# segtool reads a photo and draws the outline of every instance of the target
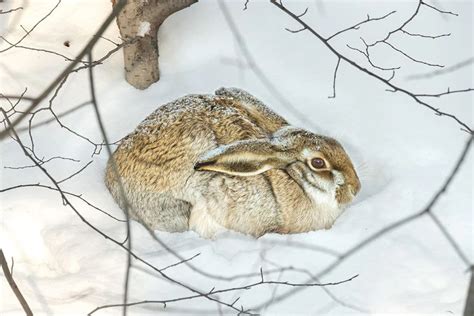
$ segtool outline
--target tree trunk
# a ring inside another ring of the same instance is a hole
[[[172,14],[197,2],[197,0],[128,0],[126,4],[117,17],[117,22],[123,42],[136,38],[136,40],[123,48],[125,75],[127,81],[136,88],[141,89],[145,89],[155,82],[159,80],[158,47],[157,33],[160,26],[166,18]]]

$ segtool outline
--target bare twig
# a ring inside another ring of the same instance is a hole
[[[34,99],[33,97],[18,95],[8,95],[0,94],[0,99],[4,98],[5,99],[19,99],[29,101],[34,101]]]
[[[31,153],[38,159],[35,153],[35,145],[32,132],[35,127],[55,121],[59,124],[59,126],[75,136],[84,140],[91,144],[94,148],[94,150],[91,156],[93,156],[100,153],[102,148],[106,142],[98,143],[95,142],[64,124],[60,118],[69,114],[77,110],[90,103],[90,101],[86,101],[71,109],[57,115],[53,109],[53,102],[58,95],[60,90],[64,85],[70,74],[65,75],[60,83],[54,91],[53,95],[49,100],[49,106],[35,110],[34,112],[29,112],[19,111],[15,109],[17,104],[23,99],[22,97],[26,91],[26,88],[20,97],[14,96],[0,95],[0,97],[5,99],[12,104],[12,108],[8,111],[13,111],[13,113],[31,114],[31,115],[28,121],[28,126],[18,129],[18,131],[28,131],[31,145]],[[105,60],[124,46],[132,43],[134,39],[120,44],[99,59],[95,61],[90,65],[86,63],[82,66],[70,71],[75,72],[102,64],[104,60]],[[36,114],[46,110],[52,114],[52,118],[37,124],[32,124]],[[18,101],[13,105],[9,98],[9,97],[18,99]],[[25,99],[34,101],[35,99],[27,96]]]
[[[424,61],[417,59],[414,58],[409,55],[403,51],[396,47],[394,45],[387,41],[383,41],[382,43],[386,44],[394,50],[400,53],[409,59],[417,63],[423,64],[429,66],[442,68],[445,66],[443,65],[437,64]]]
[[[385,71],[393,71],[401,68],[399,67],[385,67],[379,66],[375,64],[374,63],[370,57],[370,55],[368,47],[364,40],[361,38],[365,45],[366,46],[365,51],[363,51],[357,48],[351,46],[347,44],[345,45],[350,49],[356,51],[364,55],[368,63],[373,67],[380,70]]]
[[[47,18],[54,12],[61,2],[61,0],[58,0],[58,1],[54,7],[44,16],[36,23],[34,25],[28,32],[27,30],[24,36],[23,36],[17,41],[12,45],[4,49],[0,50],[0,54],[1,53],[5,52],[14,47],[23,41],[34,29],[38,26]]]
[[[474,315],[474,266],[473,264],[470,268],[470,272],[471,274],[466,301],[463,316],[470,316]]]
[[[188,263],[189,262],[200,255],[202,254],[200,253],[198,253],[186,259],[184,259],[176,263],[172,264],[160,269],[162,271],[164,271],[168,269],[184,263]]]
[[[56,79],[39,95],[25,111],[26,113],[30,112],[38,106],[70,73],[79,62],[86,54],[90,52],[92,48],[95,44],[100,38],[110,24],[115,18],[118,13],[122,9],[126,2],[125,0],[118,0],[112,11],[99,28],[98,30],[84,48],[76,57],[74,61],[70,63]],[[14,127],[24,119],[28,114],[22,113],[6,130],[0,132],[0,140],[5,138],[8,134],[10,128]],[[31,32],[34,28],[29,31]],[[57,5],[59,5],[59,1]]]
[[[336,66],[334,71],[333,82],[333,86],[332,84],[333,89],[333,93],[330,97],[329,95],[328,98],[335,98],[336,96],[336,84],[337,74],[341,59],[338,57]]]
[[[446,92],[439,93],[435,94],[414,94],[418,97],[436,97],[438,98],[442,96],[453,94],[461,93],[470,92],[474,91],[474,88],[469,88],[457,90],[451,90],[448,88]]]
[[[367,14],[367,19],[351,26],[341,30],[326,38],[326,41],[328,41],[341,34],[350,30],[358,30],[360,26],[366,23],[373,21],[383,20],[384,19],[397,12],[395,11],[391,11],[383,16],[374,18],[370,18],[369,14],[368,16]]]
[[[125,220],[120,219],[114,216],[93,204],[84,198],[81,194],[77,194],[73,193],[63,190],[61,190],[63,194],[74,197],[80,200],[89,206],[93,208],[111,218],[117,221],[121,222],[125,222]],[[57,188],[37,183],[32,183],[34,184],[23,184],[10,187],[6,188],[0,189],[0,193],[1,193],[17,189],[25,188],[29,188],[33,187],[42,188],[58,192],[60,191]]]
[[[354,310],[359,312],[368,313],[368,311],[363,309],[362,308],[349,303],[342,300],[338,297],[332,292],[329,287],[321,287],[322,290],[335,302],[340,305]],[[302,273],[309,277],[316,282],[322,282],[317,278],[308,270],[307,269],[291,267],[290,271],[298,272]],[[271,261],[266,258],[262,258],[264,261],[269,263],[274,266],[278,267],[282,267],[279,264]],[[271,304],[271,300],[275,300],[277,287],[275,287],[275,290],[273,294],[272,292],[272,298],[267,301]]]
[[[59,156],[55,156],[47,159],[40,159],[39,164],[43,165],[52,161],[60,159],[61,160],[66,160],[74,162],[80,162],[79,160],[71,158]],[[18,170],[23,169],[34,168],[37,166],[34,164],[30,165],[14,166],[6,166],[3,168],[8,169]]]
[[[89,68],[89,78],[91,98],[92,103],[100,130],[103,137],[108,155],[111,160],[113,171],[114,172],[118,182],[120,193],[124,200],[124,213],[126,220],[127,250],[127,260],[125,274],[123,302],[124,306],[123,311],[123,315],[126,316],[127,312],[128,292],[129,288],[130,274],[132,263],[131,250],[132,252],[132,242],[130,226],[129,204],[126,198],[125,192],[119,172],[110,148],[108,139],[98,106],[95,91],[93,69],[92,64],[93,60],[91,50],[88,54]]]
[[[6,39],[5,37],[1,36],[0,37],[0,38],[12,47],[28,50],[40,52],[42,52],[58,56],[63,58],[64,60],[69,61],[74,61],[74,59],[66,56],[55,51],[47,50],[48,49],[37,48],[26,46],[15,44],[14,44]]]
[[[423,38],[436,39],[443,37],[448,37],[452,34],[450,33],[446,33],[438,35],[427,35],[416,33],[412,33],[407,31],[403,29],[400,30],[400,31],[407,35],[414,37],[419,37]]]
[[[280,91],[266,75],[255,60],[249,50],[243,38],[224,1],[219,1],[218,4],[235,39],[238,44],[245,59],[253,72],[271,94],[276,97],[281,104],[292,111],[293,115],[301,122],[314,129],[317,129],[313,122],[307,118],[307,115],[302,112],[288,101]]]
[[[455,13],[449,11],[445,11],[437,8],[431,5],[430,5],[423,1],[420,1],[421,3],[422,4],[440,13],[445,14],[456,16],[459,16],[457,15],[459,14]]]
[[[288,29],[290,28],[285,28],[285,30],[291,33],[298,33],[303,31],[307,29],[304,27],[301,28],[296,30]]]
[[[12,270],[10,271],[2,249],[0,249],[0,264],[2,268],[4,275],[8,282],[11,288],[21,305],[25,314],[29,316],[33,314],[28,304],[17,285],[13,278],[12,274],[13,268],[13,263],[12,266]]]
[[[457,71],[474,63],[474,57],[472,57],[455,64],[451,66],[446,67],[442,69],[438,69],[434,71],[426,73],[418,74],[407,76],[407,79],[411,80],[418,79],[428,79],[432,78],[436,76],[447,74],[452,72]]]
[[[87,105],[91,104],[91,101],[85,101],[75,106],[68,110],[58,114],[55,115],[59,118],[61,118],[67,116],[82,108]],[[27,127],[22,127],[17,129],[18,132],[28,131],[30,129],[34,129],[41,126],[46,125],[57,120],[53,117],[51,118],[43,121],[32,125]]]
[[[6,14],[20,10],[24,9],[22,8],[24,7],[18,7],[16,8],[4,11],[1,8],[0,10],[0,14]]]
[[[299,23],[304,27],[326,46],[332,53],[355,68],[368,75],[384,83],[395,92],[401,92],[411,98],[416,102],[432,111],[437,115],[447,117],[457,122],[466,131],[473,136],[473,130],[465,123],[453,114],[445,112],[423,101],[410,91],[394,84],[390,81],[363,67],[343,55],[337,50],[323,37],[305,22],[279,2],[276,0],[269,0],[272,4]],[[419,4],[414,14],[397,29],[391,32],[387,37],[394,32],[402,28],[410,21],[411,21],[418,11],[421,4]]]
[[[264,280],[262,270],[260,274],[261,277],[259,281],[242,286],[236,287],[227,288],[219,290],[211,289],[210,294],[217,294],[236,291],[241,290],[248,290],[255,287],[266,284],[281,285],[293,287],[321,287],[338,285],[344,283],[349,282],[358,277],[358,274],[344,280],[338,282],[320,283],[295,283],[284,281],[274,281],[272,280],[268,281]],[[193,296],[182,297],[173,299],[165,300],[146,300],[129,303],[128,302],[127,306],[133,306],[149,304],[159,304],[165,306],[170,303],[198,298],[201,296],[199,295],[191,295]],[[98,307],[90,312],[88,315],[91,315],[102,309],[117,307],[123,307],[123,304],[112,304],[108,305],[105,305]],[[229,305],[234,306],[240,298],[237,298]],[[241,311],[240,312],[247,313],[250,311]]]
[[[58,184],[62,183],[72,178],[80,173],[88,167],[93,161],[92,160],[87,163],[87,164],[82,167],[77,171],[63,179],[58,181]]]
[[[470,266],[471,264],[469,260],[465,254],[463,252],[460,247],[442,223],[438,218],[432,211],[428,211],[427,213],[429,217],[430,217],[441,232],[445,238],[447,240],[458,256],[467,266]]]
[[[251,314],[246,310],[240,309],[228,303],[222,301],[210,295],[213,293],[206,293],[198,290],[188,285],[169,276],[156,267],[140,257],[121,242],[108,235],[89,222],[84,217],[70,201],[55,179],[50,174],[44,167],[39,164],[37,160],[30,154],[17,134],[4,109],[0,107],[0,111],[3,115],[8,126],[7,130],[11,132],[27,158],[37,165],[38,169],[40,169],[53,184],[56,188],[62,199],[64,205],[69,206],[80,219],[84,223],[95,232],[106,239],[112,242],[130,254],[135,259],[147,266],[157,273],[166,280],[190,291],[201,297],[228,307],[238,312],[245,314]]]

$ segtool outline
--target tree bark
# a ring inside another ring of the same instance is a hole
[[[138,89],[145,89],[155,82],[159,80],[159,71],[158,56],[159,58],[157,33],[160,26],[168,16],[197,2],[199,0],[128,0],[126,4],[117,17],[117,22],[120,32],[123,41],[137,39],[130,44],[123,47],[125,75],[127,81],[133,86]]]

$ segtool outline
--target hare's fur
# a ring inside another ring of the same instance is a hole
[[[143,223],[152,229],[174,232],[192,229],[208,239],[226,228],[259,237],[268,232],[293,233],[331,227],[344,208],[337,201],[339,184],[335,181],[326,181],[308,174],[307,167],[301,160],[281,167],[274,167],[280,160],[285,161],[290,154],[280,148],[293,150],[291,145],[271,143],[275,137],[292,129],[284,119],[273,112],[250,94],[238,89],[221,89],[214,95],[189,95],[160,107],[142,122],[135,131],[125,137],[113,155],[121,181],[118,180],[110,159],[106,172],[105,182],[112,195],[123,209],[127,201],[131,217]],[[281,149],[273,156],[254,163],[254,158],[277,147]],[[311,187],[304,181],[297,181],[304,176],[309,181],[326,186],[323,191]],[[120,194],[119,182],[122,182],[125,197]],[[347,174],[341,175],[343,181],[349,181]],[[259,152],[255,153],[251,150],[252,146],[256,146]],[[230,159],[232,166],[230,171],[226,159]],[[254,141],[262,141],[262,145],[254,145]],[[227,156],[235,151],[238,157]],[[321,146],[331,147],[322,141]]]

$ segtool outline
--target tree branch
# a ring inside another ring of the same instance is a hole
[[[329,41],[335,37],[343,33],[353,29],[358,30],[360,26],[366,23],[373,21],[383,20],[384,19],[395,13],[396,13],[396,11],[392,11],[381,17],[372,18],[371,19],[369,15],[367,15],[367,19],[363,21],[346,28],[339,31],[330,36],[325,39],[327,41]]]
[[[455,13],[449,11],[445,11],[437,8],[431,5],[430,5],[423,1],[421,1],[421,5],[422,4],[440,13],[445,14],[456,16],[459,16],[457,15],[459,14]]]
[[[4,12],[1,8],[0,10],[0,14],[6,14],[20,10],[24,9],[22,8],[24,7],[19,7],[12,9],[5,11]]]
[[[24,35],[17,41],[12,45],[4,49],[0,50],[0,54],[5,52],[9,50],[17,45],[23,41],[29,34],[47,18],[54,12],[61,2],[61,0],[58,0],[58,1],[54,7],[44,16],[36,23],[34,25],[29,31],[25,31],[25,35]]]
[[[39,95],[25,111],[25,112],[20,114],[18,118],[5,130],[0,132],[0,140],[4,139],[8,134],[10,129],[18,125],[27,115],[30,112],[38,106],[69,74],[80,61],[94,46],[96,42],[100,39],[102,35],[110,24],[126,3],[126,0],[118,0],[112,11],[91,39],[80,53],[76,57],[74,61],[70,63],[56,79]],[[30,32],[35,28],[33,27]],[[57,6],[60,2],[59,0]]]
[[[333,93],[330,97],[329,95],[328,98],[335,98],[336,96],[336,82],[337,74],[341,59],[338,57],[337,63],[334,71],[333,82]]]
[[[292,18],[304,27],[317,38],[335,55],[355,68],[368,75],[384,83],[395,92],[400,92],[410,97],[416,102],[432,111],[437,115],[447,117],[455,121],[467,132],[473,136],[473,129],[454,115],[443,111],[423,101],[414,94],[408,90],[394,84],[390,81],[359,65],[343,55],[337,50],[323,37],[295,14],[286,8],[286,7],[276,0],[270,0],[271,3],[286,14]],[[420,2],[414,14],[407,20],[396,30],[390,32],[387,38],[394,32],[402,28],[410,21],[411,21],[418,11],[421,4]]]
[[[33,314],[28,304],[17,285],[13,278],[13,263],[12,266],[11,273],[10,271],[2,249],[0,249],[0,264],[2,268],[4,275],[8,282],[11,288],[21,305],[25,313],[25,314],[29,316]]]
[[[468,287],[468,291],[463,316],[470,316],[474,315],[474,266],[473,264],[470,268],[470,275],[471,273],[470,282]]]
[[[266,284],[271,285],[281,285],[293,287],[319,287],[332,286],[341,284],[349,282],[358,277],[358,275],[355,275],[342,281],[326,283],[295,283],[284,281],[265,281],[263,277],[263,271],[261,271],[260,276],[260,281],[237,287],[228,288],[220,290],[211,289],[210,294],[217,294],[236,291],[241,290],[248,290],[258,286]],[[127,306],[133,306],[149,304],[159,304],[165,307],[169,303],[188,300],[198,298],[202,295],[192,295],[189,296],[166,300],[146,300],[128,303]],[[105,305],[98,307],[91,311],[88,315],[92,315],[98,311],[104,309],[116,307],[123,307],[125,304],[111,304],[109,305]],[[240,298],[237,298],[229,305],[234,306],[235,304]],[[242,313],[250,314],[248,310],[240,310],[241,314]]]

